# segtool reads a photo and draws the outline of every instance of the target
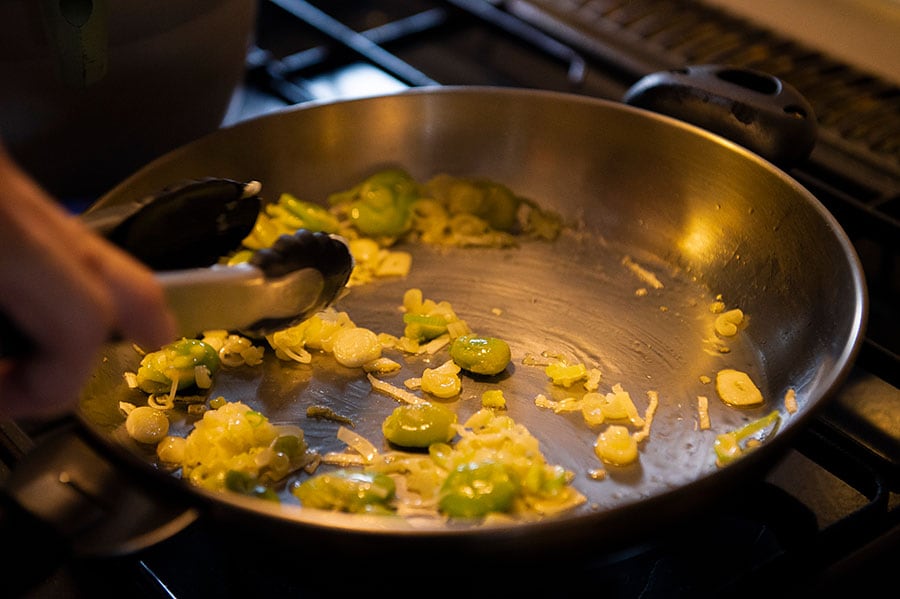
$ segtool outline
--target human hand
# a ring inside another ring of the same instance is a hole
[[[72,409],[76,403],[80,389],[95,366],[99,349],[115,334],[146,347],[158,347],[175,337],[175,321],[167,307],[162,289],[150,270],[126,253],[91,231],[63,208],[18,167],[0,145],[0,313],[6,314],[34,343],[33,351],[21,358],[0,358],[0,416],[12,418],[41,418],[58,416]]]

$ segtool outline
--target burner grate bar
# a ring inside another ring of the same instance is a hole
[[[447,2],[496,27],[522,40],[541,51],[568,64],[567,74],[569,82],[576,85],[584,81],[586,65],[585,60],[569,46],[561,43],[538,29],[483,0],[446,0]]]
[[[312,100],[316,97],[300,81],[287,79],[286,73],[288,69],[283,60],[278,60],[270,52],[254,46],[248,54],[247,65],[247,76],[249,81],[291,104],[297,104]],[[322,58],[318,47],[292,56],[296,58],[301,53],[308,61],[311,57],[313,64]],[[303,59],[298,58],[295,63]]]
[[[272,3],[305,22],[373,64],[380,67],[410,86],[434,86],[440,84],[393,54],[387,51],[365,35],[354,30],[303,0],[268,0]]]

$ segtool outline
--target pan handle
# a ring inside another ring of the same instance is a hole
[[[0,564],[0,579],[22,587],[20,591],[29,590],[72,558],[101,558],[128,555],[159,543],[181,531],[199,517],[199,512],[183,492],[161,485],[150,485],[152,477],[143,476],[105,458],[92,444],[82,427],[69,417],[42,434],[38,442],[21,447],[15,452],[20,454],[8,470],[0,463],[0,537],[9,550]],[[18,426],[10,421],[1,421],[2,431],[8,439],[9,428]]]
[[[796,88],[778,78],[766,73],[749,69],[718,65],[698,65],[674,70],[654,73],[641,78],[625,93],[623,100],[626,104],[660,113],[701,127],[739,144],[784,169],[797,165],[809,157],[818,137],[815,113],[811,105]]]

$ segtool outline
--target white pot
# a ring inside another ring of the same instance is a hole
[[[9,150],[50,192],[67,197],[95,197],[153,158],[215,129],[221,124],[243,80],[246,53],[255,31],[257,0],[0,0],[0,20],[4,29],[0,42],[0,134]]]

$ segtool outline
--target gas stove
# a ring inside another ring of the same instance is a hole
[[[246,81],[224,126],[298,104],[398,92],[415,86],[484,85],[545,89],[619,100],[631,84],[650,72],[695,64],[731,64],[766,71],[796,86],[812,103],[821,126],[820,140],[809,160],[789,172],[831,210],[851,238],[863,262],[871,303],[867,336],[855,368],[844,386],[763,480],[750,482],[720,507],[623,553],[571,556],[516,570],[493,571],[490,563],[471,564],[464,556],[434,555],[435,564],[446,564],[446,579],[423,581],[403,569],[403,556],[375,556],[367,565],[335,558],[328,568],[309,566],[298,550],[221,529],[217,522],[205,518],[158,545],[121,558],[73,560],[31,593],[35,596],[87,596],[106,591],[145,597],[196,597],[286,593],[314,597],[352,592],[422,590],[409,584],[441,585],[467,593],[544,591],[565,597],[586,585],[609,597],[688,597],[863,591],[894,582],[893,568],[900,557],[900,323],[900,265],[896,240],[900,227],[900,77],[824,44],[757,14],[736,13],[742,2],[667,0],[318,0],[261,0],[256,41],[248,56]],[[887,13],[900,28],[900,7],[867,0],[862,9],[883,13],[874,23],[882,28]],[[885,38],[889,53],[900,34],[895,28]]]

